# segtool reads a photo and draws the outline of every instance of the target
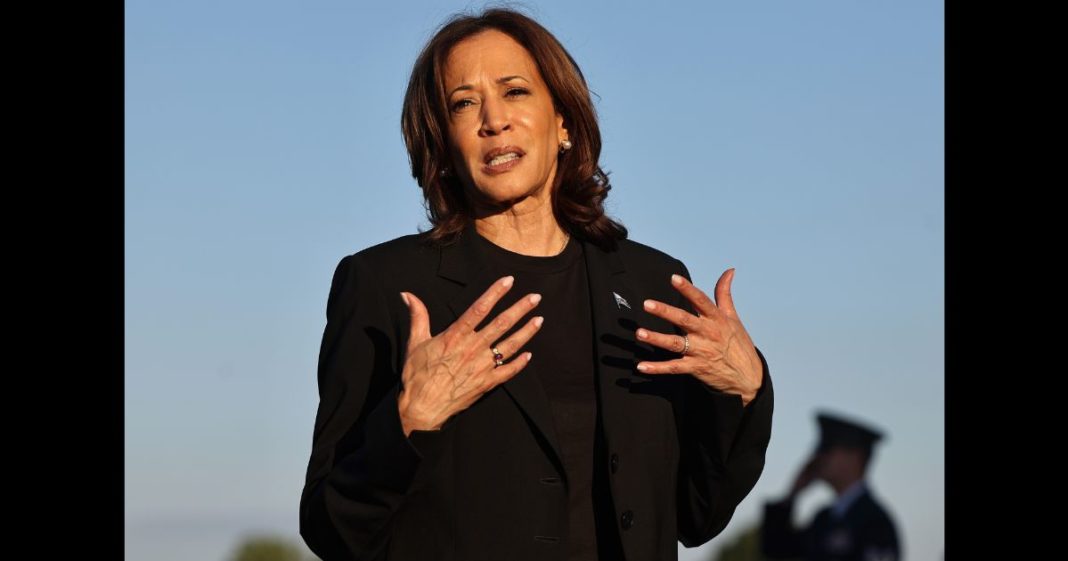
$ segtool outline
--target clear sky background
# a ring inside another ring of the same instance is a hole
[[[909,560],[940,560],[944,547],[944,381],[943,10],[940,2],[904,0],[878,2],[781,0],[746,2],[526,1],[527,10],[555,34],[580,64],[594,93],[604,140],[602,163],[614,183],[606,208],[629,228],[632,238],[684,260],[698,286],[710,292],[721,272],[735,266],[734,300],[749,333],[768,359],[776,390],[776,412],[765,472],[722,536],[696,550],[679,549],[682,561],[704,559],[759,519],[761,501],[782,495],[817,436],[814,410],[823,407],[860,417],[890,432],[871,473],[874,490],[893,508]],[[398,128],[402,96],[417,51],[448,14],[483,3],[200,0],[126,1],[126,352],[126,559],[132,561],[223,560],[244,532],[271,531],[297,540],[298,508],[317,404],[316,363],[331,275],[341,256],[428,226]],[[816,486],[800,502],[799,521],[833,497],[828,487]]]

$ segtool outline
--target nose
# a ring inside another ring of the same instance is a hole
[[[480,136],[495,136],[506,130],[510,129],[510,120],[507,105],[498,99],[493,98],[489,98],[483,101],[482,108],[482,125],[480,128]]]

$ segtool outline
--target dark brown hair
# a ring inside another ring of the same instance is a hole
[[[447,138],[448,114],[444,80],[444,67],[450,50],[459,42],[482,31],[494,29],[509,35],[530,53],[550,92],[557,112],[562,116],[573,147],[559,156],[555,178],[552,186],[553,214],[566,232],[606,249],[613,249],[618,240],[627,238],[627,228],[604,214],[603,202],[611,188],[607,175],[599,166],[601,140],[596,114],[584,76],[574,59],[550,32],[531,18],[512,9],[489,8],[476,15],[462,13],[451,16],[430,39],[416,60],[408,85],[403,107],[401,125],[413,175],[423,191],[428,219],[433,225],[426,238],[434,244],[450,244],[474,216],[456,173],[443,174],[449,163],[449,148]]]

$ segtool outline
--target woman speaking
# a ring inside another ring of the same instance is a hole
[[[721,532],[761,474],[771,429],[773,394],[767,365],[741,323],[730,296],[733,268],[719,278],[712,298],[693,285],[682,261],[627,238],[627,229],[604,214],[603,203],[611,187],[599,164],[601,142],[595,111],[581,69],[552,34],[523,13],[492,8],[474,16],[453,16],[428,42],[414,65],[403,105],[402,128],[414,176],[423,193],[432,229],[375,245],[341,259],[332,280],[318,365],[319,400],[308,469],[300,506],[300,535],[323,560],[677,560],[677,542],[696,547]]]

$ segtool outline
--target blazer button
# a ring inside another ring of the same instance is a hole
[[[619,463],[619,459],[618,455],[613,453],[610,458],[610,469],[613,474],[617,472]]]
[[[621,516],[621,524],[623,529],[626,530],[631,528],[633,524],[634,515],[631,510],[626,510]]]

